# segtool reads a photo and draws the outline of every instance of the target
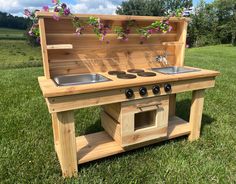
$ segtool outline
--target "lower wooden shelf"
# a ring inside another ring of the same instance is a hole
[[[76,139],[78,164],[86,163],[87,162],[102,158],[109,156],[127,151],[128,150],[125,150],[108,135],[104,130],[100,132],[86,135],[77,137]],[[189,123],[182,119],[176,116],[169,118],[168,133],[167,137],[160,139],[149,141],[130,147],[129,150],[158,142],[189,134],[190,132],[190,128]]]

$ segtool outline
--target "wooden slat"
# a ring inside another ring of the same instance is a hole
[[[124,152],[125,150],[104,131],[96,133],[82,136],[76,138],[77,146],[77,153],[78,163],[80,164],[84,163],[98,159],[113,155]],[[143,146],[159,142],[165,140],[171,139],[176,137],[189,134],[190,130],[189,123],[177,117],[172,117],[169,122],[169,125],[167,137],[150,141],[145,142],[137,145],[134,147],[129,147],[129,150]]]
[[[164,20],[167,18],[165,17],[147,16],[140,16],[122,15],[116,15],[92,14],[74,14],[77,16],[83,18],[81,17],[85,17],[86,18],[91,16],[98,17],[104,20],[111,20],[115,21],[120,20],[127,20],[125,21],[132,20],[146,21],[148,20],[152,21],[159,20]],[[48,12],[36,12],[36,16],[39,17],[50,18],[54,17],[52,16],[57,14],[56,13]],[[185,17],[171,17],[170,20],[171,21],[175,22],[190,21],[190,19]],[[71,17],[64,16],[60,18],[63,19],[71,19]]]
[[[63,34],[70,33],[75,33],[76,28],[73,25],[71,20],[69,19],[61,19],[58,21],[56,21],[51,18],[44,18],[45,20],[46,31],[48,34],[52,34],[54,33],[58,34],[59,33]],[[110,29],[107,30],[108,35],[109,34],[114,33],[114,31],[117,26],[121,26],[124,25],[125,20],[106,20],[102,19],[102,22],[109,25]],[[137,32],[137,28],[140,27],[145,27],[150,25],[153,21],[149,20],[145,20],[147,21],[136,21],[136,25],[138,26],[133,26],[129,27],[130,33],[131,34],[136,34]],[[86,27],[85,25],[83,32],[81,33],[93,33],[93,27],[88,25]],[[171,21],[170,24],[172,27],[171,33],[175,32],[176,34],[176,25],[177,23]]]
[[[103,91],[98,92],[98,91],[90,93],[74,95],[57,97],[48,98],[48,104],[49,112],[54,113],[52,112],[57,112],[76,109],[81,108],[103,105],[108,104],[121,102],[128,101],[132,101],[130,100],[132,99],[127,99],[125,95],[125,88],[121,89],[119,89]],[[203,79],[180,81],[172,82],[172,92],[174,93],[178,93],[182,92],[189,91],[214,87],[216,81],[212,78],[201,78]],[[133,87],[134,93],[134,97],[132,100],[143,99],[157,96],[171,94],[165,92],[163,86],[163,84],[160,84],[161,88],[160,94],[159,95],[155,95],[152,93],[152,89],[153,85],[148,85],[146,86],[148,93],[148,94],[145,98],[140,96],[139,93],[139,88],[141,87]],[[73,87],[71,87],[71,90],[73,90]],[[156,84],[158,83],[153,83]]]
[[[116,77],[108,75],[107,73],[101,73],[101,75],[106,76],[106,77],[111,79],[113,81],[103,82],[104,83],[87,84],[75,86],[73,86],[57,87],[54,82],[50,79],[46,79],[45,77],[40,77],[38,78],[41,89],[43,93],[44,97],[51,97],[67,95],[79,94],[93,92],[97,92],[107,90],[131,87],[143,85],[158,84],[168,82],[181,81],[186,80],[185,82],[187,86],[187,90],[192,84],[187,84],[188,80],[195,79],[195,83],[197,80],[201,85],[200,81],[208,80],[213,81],[215,76],[219,75],[219,72],[207,70],[203,70],[196,72],[173,75],[156,74],[158,75],[154,77],[138,77],[135,79],[130,80],[118,79]],[[207,78],[209,79],[201,79],[203,78]],[[202,87],[198,85],[198,88]],[[205,87],[207,86],[202,86]]]
[[[39,18],[39,26],[40,36],[41,48],[43,61],[44,75],[47,79],[50,79],[49,62],[48,64],[48,54],[46,44],[47,46],[46,36],[45,27],[45,23],[43,18]]]
[[[94,33],[90,33],[90,34],[86,32],[87,33],[84,33],[78,36],[76,33],[47,33],[46,35],[49,39],[51,38],[58,37],[62,38],[63,37],[74,37],[72,38],[84,37],[88,38],[89,37],[95,37]],[[151,38],[152,37],[175,37],[177,36],[177,32],[170,32],[166,33],[156,33],[152,34]],[[134,37],[140,37],[140,34],[134,33],[132,33],[128,35],[129,38]],[[107,34],[106,37],[117,37],[117,34],[113,33],[109,33],[111,34]]]
[[[63,178],[64,177],[69,177],[76,176],[78,171],[77,167],[76,154],[76,145],[75,134],[74,119],[74,115],[73,111],[70,111],[66,112],[62,112],[53,114],[52,118],[54,126],[53,125],[54,130],[55,146],[58,156],[62,171]]]
[[[47,49],[50,50],[65,49],[73,49],[73,45],[71,44],[58,44],[54,45],[47,45]]]
[[[169,95],[169,116],[172,117],[170,116],[175,116],[176,108],[176,94],[173,94]]]
[[[190,113],[190,121],[189,119],[190,125],[190,130],[191,132],[188,139],[191,141],[197,140],[198,139],[200,135],[201,123],[203,109],[204,99],[204,89],[199,90],[193,91],[192,96],[191,108]]]
[[[179,24],[178,22],[177,38],[177,42],[182,43],[182,45],[180,45],[176,46],[176,66],[183,66],[184,64],[184,58],[186,42],[187,30],[187,22],[180,22]]]

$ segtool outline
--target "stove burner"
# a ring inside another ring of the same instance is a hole
[[[141,72],[136,75],[144,77],[149,77],[156,76],[156,73],[152,72]]]
[[[109,71],[108,74],[111,75],[125,74],[127,73],[123,71]]]
[[[133,79],[137,77],[136,75],[130,74],[118,74],[117,77],[121,79]]]
[[[128,72],[133,73],[137,73],[144,72],[144,70],[140,69],[131,69],[127,70]]]

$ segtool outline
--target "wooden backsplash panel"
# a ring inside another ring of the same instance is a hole
[[[51,34],[56,34],[60,33],[64,34],[69,33],[73,33],[75,32],[75,28],[73,26],[71,19],[60,19],[59,21],[55,21],[54,19],[49,18],[45,18],[45,25],[46,33]],[[136,29],[139,27],[142,27],[150,25],[153,21],[147,20],[149,21],[135,21],[135,26],[130,27],[131,34],[134,33],[136,33]],[[115,21],[103,20],[103,23],[108,25],[111,26],[110,32],[109,30],[108,33],[112,33],[112,30],[117,26],[121,26],[125,24],[125,22],[121,20]],[[93,34],[92,27],[87,25],[84,32],[87,34]],[[176,32],[176,23],[171,23],[172,28],[173,26],[172,32]]]
[[[169,65],[181,65],[182,56],[177,53],[183,52],[184,43],[182,44],[184,35],[182,33],[183,25],[182,23],[187,21],[184,19],[171,18],[171,24],[173,28],[171,32],[166,34],[160,33],[153,34],[149,39],[141,41],[140,39],[140,35],[136,33],[135,28],[131,28],[131,33],[128,41],[122,41],[117,39],[117,35],[110,31],[103,42],[99,41],[95,34],[93,32],[91,28],[86,29],[80,37],[75,34],[75,29],[72,24],[71,19],[67,17],[56,21],[52,18],[52,14],[47,14],[39,16],[45,27],[45,39],[46,45],[67,44],[72,44],[74,49],[45,50],[42,52],[46,53],[48,58],[43,61],[48,63],[49,68],[48,68],[50,75],[45,77],[50,78],[60,75],[85,73],[104,72],[111,70],[124,70],[132,68],[144,68],[161,67],[161,65],[155,61],[155,56],[163,54],[166,50],[168,53],[168,58]],[[136,19],[136,24],[140,26],[146,26],[158,19],[159,20],[163,18],[157,17],[125,16],[112,16],[108,15],[106,16],[100,16],[104,22],[111,24],[113,30],[115,26],[124,24],[126,20],[131,20]],[[165,42],[171,43],[167,45],[162,45]],[[82,15],[82,16],[86,17],[86,15]],[[40,30],[42,33],[43,29]]]

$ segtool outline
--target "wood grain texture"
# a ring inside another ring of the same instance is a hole
[[[73,49],[73,45],[71,44],[57,44],[53,45],[47,45],[47,50],[55,50],[60,49],[58,50],[63,49]]]
[[[178,23],[177,34],[177,42],[179,43],[183,43],[179,45],[176,45],[176,51],[175,49],[176,53],[175,52],[176,59],[176,64],[174,65],[179,66],[183,66],[184,64],[184,57],[186,44],[187,30],[187,22],[180,22]]]
[[[115,141],[104,131],[92,134],[90,134],[82,136],[76,138],[77,148],[77,153],[78,163],[80,164],[84,163],[103,158],[109,156],[113,155],[137,148],[145,146],[156,143],[162,141],[189,134],[190,130],[190,128],[189,123],[177,117],[171,117],[169,121],[169,125],[167,135],[167,137],[157,139],[149,141],[144,142],[133,146],[127,147],[129,148],[125,150]]]
[[[71,110],[88,107],[115,103],[135,100],[142,99],[170,94],[171,93],[165,93],[163,85],[165,84],[160,83],[161,89],[161,90],[160,94],[156,95],[152,94],[152,89],[153,85],[146,86],[148,91],[148,95],[145,98],[139,95],[139,87],[133,87],[134,93],[134,98],[132,99],[127,99],[125,95],[125,88],[123,89],[117,89],[90,93],[65,96],[47,98],[47,103],[49,110],[50,113],[57,112]],[[171,82],[172,86],[172,93],[177,93],[189,91],[214,87],[215,83],[215,82],[214,78],[204,78],[200,79],[197,79],[182,81]]]
[[[148,141],[154,139],[167,136],[168,113],[169,101],[169,96],[162,96],[160,97],[156,97],[145,99],[137,100],[133,101],[123,102],[119,105],[118,103],[114,111],[110,111],[111,107],[109,104],[108,107],[104,106],[104,111],[101,119],[103,127],[106,131],[113,139],[117,141],[121,147],[127,147],[136,144]]]
[[[190,134],[188,138],[191,141],[193,141],[198,139],[200,135],[201,124],[202,116],[204,101],[204,89],[200,89],[202,90],[197,90],[192,92],[192,100],[191,104],[190,117],[189,121],[190,125]]]
[[[96,92],[122,88],[140,86],[140,85],[144,85],[159,84],[167,82],[172,82],[188,80],[194,79],[200,81],[205,79],[202,78],[208,78],[212,77],[212,79],[220,74],[218,73],[220,72],[214,71],[201,69],[201,71],[197,72],[188,73],[175,75],[170,75],[158,74],[157,76],[153,77],[138,77],[135,79],[130,80],[118,79],[116,77],[109,75],[106,73],[99,73],[112,80],[107,82],[91,84],[87,84],[75,86],[70,86],[58,87],[51,79],[47,79],[44,77],[39,77],[38,80],[44,97],[52,97],[77,94],[90,93],[96,91]],[[188,84],[186,84],[187,88],[188,90]],[[200,85],[199,88],[201,87]]]
[[[62,171],[63,178],[64,177],[68,177],[77,176],[78,168],[77,164],[76,147],[75,133],[74,120],[74,112],[72,111],[68,111],[66,112],[54,113],[52,116],[53,125],[54,133],[55,146],[58,156]]]
[[[70,17],[61,17],[59,21],[53,20],[53,14],[39,12],[38,15],[43,21],[40,25],[46,32],[42,36],[42,40],[47,40],[47,45],[42,45],[42,49],[49,51],[45,55],[46,61],[49,68],[49,73],[51,78],[61,75],[66,75],[83,73],[104,72],[111,70],[138,68],[144,68],[161,67],[161,65],[155,61],[156,55],[163,55],[164,52],[168,51],[168,61],[171,66],[176,65],[176,49],[179,44],[183,46],[184,42],[182,43],[180,39],[178,40],[179,35],[184,27],[178,26],[179,23],[186,22],[187,23],[188,19],[182,18],[170,18],[170,23],[173,28],[170,33],[155,33],[149,38],[140,40],[140,36],[136,30],[139,27],[144,27],[150,25],[153,21],[166,19],[162,17],[122,16],[93,15],[96,17],[100,17],[105,24],[109,24],[111,28],[105,38],[105,41],[101,42],[94,33],[91,26],[87,26],[81,36],[76,36],[74,28]],[[118,40],[114,30],[117,26],[121,26],[130,20],[135,20],[135,26],[131,27],[128,41],[124,41]],[[85,19],[92,15],[79,15],[83,19]]]
[[[77,16],[81,18],[87,18],[91,16],[97,17],[102,19],[105,20],[112,20],[114,21],[123,20],[127,21],[132,20],[147,21],[147,20],[151,21],[160,20],[164,20],[167,18],[165,17],[147,16],[140,16],[122,15],[113,15],[95,14],[75,14],[75,16]],[[36,16],[38,17],[49,18],[53,18],[54,15],[57,15],[57,13],[47,12],[36,12]],[[190,21],[191,19],[184,17],[171,17],[170,20],[174,22]],[[61,19],[73,19],[70,17],[66,16],[62,16]]]
[[[51,76],[50,75],[48,57],[47,47],[46,34],[45,27],[45,23],[43,18],[39,18],[39,24],[40,38],[41,46],[42,56],[43,62],[44,76],[48,79],[50,79]]]
[[[175,116],[176,108],[176,94],[173,94],[169,95],[169,116],[172,117],[170,116]]]

